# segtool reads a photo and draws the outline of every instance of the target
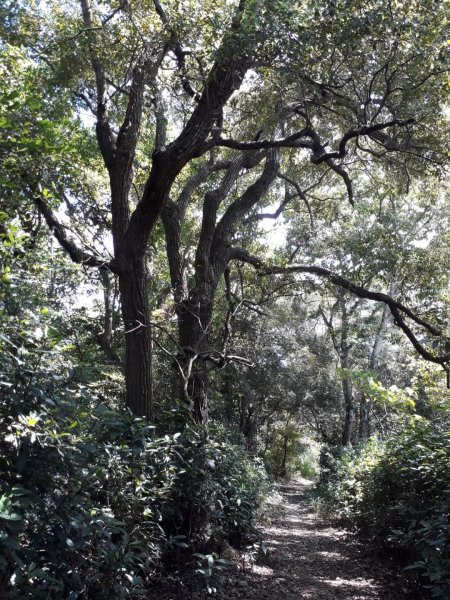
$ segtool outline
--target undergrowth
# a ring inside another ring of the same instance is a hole
[[[0,472],[0,589],[5,600],[48,599],[58,600],[135,598],[144,596],[162,563],[170,564],[170,556],[175,553],[203,579],[209,580],[213,568],[220,565],[219,556],[195,551],[216,534],[235,543],[251,540],[253,533],[253,515],[264,494],[266,476],[262,466],[249,458],[245,451],[228,442],[224,433],[219,431],[208,437],[192,428],[161,436],[146,421],[98,400],[94,383],[85,384],[79,381],[65,354],[25,331],[19,335],[1,336],[0,343]]]
[[[407,425],[401,435],[392,435],[385,443],[373,438],[368,444],[357,447],[327,449],[322,455],[322,470],[316,493],[316,504],[342,518],[376,541],[392,548],[403,550],[410,563],[406,569],[417,575],[427,593],[433,598],[445,600],[450,597],[450,432],[438,423],[433,423],[416,415]]]

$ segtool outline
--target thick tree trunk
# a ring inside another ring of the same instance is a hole
[[[195,422],[200,425],[206,426],[208,418],[208,403],[209,375],[206,357],[209,351],[210,331],[210,324],[213,306],[213,300],[204,297],[200,300],[184,302],[178,309],[178,320],[180,344],[183,352],[182,363],[186,379],[184,383],[184,399],[189,402]],[[214,299],[215,288],[212,295]]]
[[[152,387],[152,346],[147,277],[144,256],[138,257],[134,256],[128,263],[128,268],[119,274],[119,286],[121,298],[122,312],[125,330],[125,371],[126,393],[126,405],[134,414],[145,417],[149,420],[153,420]]]

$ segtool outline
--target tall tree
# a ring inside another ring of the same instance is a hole
[[[443,40],[439,27],[441,4],[430,14],[420,1],[410,0],[408,7],[353,0],[344,2],[308,4],[245,0],[224,5],[140,0],[112,2],[82,0],[78,3],[52,0],[53,14],[48,13],[36,59],[51,65],[53,82],[65,87],[79,107],[87,108],[95,117],[97,142],[107,175],[113,244],[112,258],[76,243],[38,190],[34,191],[36,205],[73,261],[114,272],[118,276],[125,333],[125,372],[127,405],[136,413],[152,418],[151,334],[146,256],[150,236],[164,206],[173,213],[165,218],[166,230],[183,214],[183,187],[197,187],[220,169],[224,174],[221,180],[209,179],[202,208],[203,218],[197,249],[196,278],[187,295],[182,292],[180,274],[171,269],[175,296],[179,320],[181,347],[191,347],[196,358],[207,353],[207,335],[217,282],[233,258],[257,263],[244,248],[235,248],[232,241],[239,225],[261,201],[282,173],[294,190],[281,204],[303,195],[305,186],[279,170],[295,165],[297,169],[314,167],[317,174],[313,186],[331,177],[342,184],[351,203],[356,199],[349,168],[368,169],[377,161],[406,178],[424,163],[438,165],[440,158],[430,125],[438,113]],[[197,421],[205,419],[207,386],[200,369],[190,382]],[[172,190],[178,201],[178,216],[169,201]],[[250,169],[250,176],[239,181],[242,169]],[[196,160],[209,152],[208,163]],[[55,173],[47,172],[47,180],[56,179]]]

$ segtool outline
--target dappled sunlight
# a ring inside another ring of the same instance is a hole
[[[325,583],[333,587],[351,586],[355,588],[367,588],[367,587],[375,589],[376,587],[370,580],[364,579],[351,579],[353,580],[345,579],[338,578],[334,580],[326,579],[321,580]]]
[[[246,578],[238,582],[239,591],[229,591],[222,596],[230,600],[249,598],[273,600],[357,600],[406,600],[407,596],[403,591],[400,580],[395,581],[395,574],[385,565],[370,557],[362,556],[358,543],[350,539],[346,530],[335,528],[318,517],[307,504],[305,492],[310,483],[290,482],[281,486],[284,500],[277,505],[277,517],[263,530],[268,551],[266,556],[246,574],[240,574]]]

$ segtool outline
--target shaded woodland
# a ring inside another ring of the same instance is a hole
[[[443,1],[313,0],[203,0],[3,0],[0,9],[0,589],[6,599],[108,599],[152,597],[155,581],[190,580],[190,590],[220,588],[227,548],[256,557],[266,548],[256,523],[279,478],[314,478],[311,505],[393,554],[413,587],[423,589],[423,597],[446,599],[450,591],[450,270],[450,217],[448,193],[448,22]]]

